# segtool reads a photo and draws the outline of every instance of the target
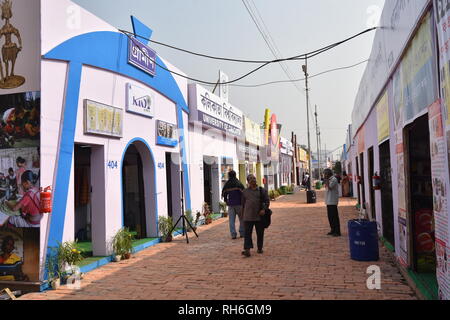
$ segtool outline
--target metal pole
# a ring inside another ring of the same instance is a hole
[[[318,122],[317,105],[315,105],[315,111],[316,129],[316,134],[317,146],[318,164],[318,179],[320,179],[320,156],[319,141],[319,137]]]
[[[309,106],[309,92],[308,81],[307,58],[305,58],[305,64],[303,70],[305,74],[306,90],[306,95],[307,115],[307,130],[308,142],[309,162],[309,172],[311,184],[310,182],[309,187],[308,191],[311,191],[312,179],[312,157],[311,150],[310,131],[310,127]]]

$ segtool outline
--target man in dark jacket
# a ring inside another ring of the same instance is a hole
[[[229,222],[229,226],[232,239],[237,239],[237,234],[235,226],[236,216],[238,216],[239,220],[239,229],[240,237],[243,238],[244,236],[244,224],[242,220],[242,216],[241,211],[242,205],[241,200],[242,196],[242,192],[244,188],[243,184],[237,179],[237,175],[235,171],[228,172],[229,178],[222,191],[222,196],[227,204],[228,206]]]
[[[244,250],[242,254],[247,257],[251,257],[250,251],[253,247],[253,242],[252,238],[253,226],[256,229],[258,253],[263,254],[264,236],[264,232],[265,230],[263,222],[261,218],[269,207],[270,205],[270,200],[267,192],[264,188],[258,187],[255,175],[249,175],[247,179],[249,187],[243,191],[242,198],[242,209],[245,228],[245,233]]]

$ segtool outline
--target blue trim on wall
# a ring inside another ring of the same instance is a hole
[[[131,16],[132,25],[133,27],[134,33],[137,39],[142,43],[147,45],[150,42],[144,38],[150,39],[152,35],[153,31],[147,26],[134,16]]]
[[[124,217],[123,194],[123,166],[124,158],[128,149],[133,143],[138,141],[144,143],[150,153],[151,158],[153,163],[154,182],[155,194],[154,193],[155,201],[155,208],[145,208],[148,210],[154,209],[155,213],[156,221],[156,229],[158,233],[158,201],[157,182],[157,178],[156,180],[157,175],[156,164],[154,155],[150,146],[143,138],[135,138],[130,140],[123,152],[121,164],[121,173],[120,171],[121,178],[121,182],[120,186],[121,190],[121,197],[122,227],[124,227]]]
[[[105,32],[94,32],[81,35],[66,41],[44,55],[44,59],[50,59],[68,61],[77,61],[84,65],[88,65],[112,71],[123,75],[141,82],[151,87],[182,107],[184,111],[189,113],[189,109],[185,100],[176,82],[171,73],[156,65],[157,76],[153,77],[128,63],[128,38],[125,34],[103,31]],[[157,57],[157,63],[165,68],[167,68],[161,59]]]
[[[67,203],[68,189],[70,178],[74,148],[74,142],[76,125],[82,69],[82,64],[77,62],[70,62],[69,69],[64,110],[64,117],[62,125],[62,131],[60,139],[60,149],[57,167],[53,199],[53,208],[51,216],[50,227],[47,247],[58,247],[58,242],[62,242]]]
[[[61,132],[60,150],[55,183],[53,213],[51,219],[48,242],[49,247],[56,246],[58,241],[62,241],[71,167],[73,154],[75,131],[81,81],[82,66],[87,65],[111,71],[139,81],[156,90],[175,103],[178,110],[179,128],[183,128],[182,117],[182,111],[189,113],[189,108],[179,87],[171,73],[157,66],[157,76],[153,77],[133,66],[128,63],[128,37],[120,33],[106,31],[104,32],[93,32],[77,36],[64,42],[44,55],[45,59],[59,60],[69,62],[69,73],[67,81],[67,88]],[[186,207],[190,208],[191,201],[190,196],[188,170],[184,139],[180,139],[185,184],[186,202]],[[161,59],[157,57],[158,65],[165,66]]]

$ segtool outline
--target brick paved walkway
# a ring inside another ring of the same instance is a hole
[[[341,200],[340,210],[343,238],[332,238],[325,235],[329,230],[323,199],[323,193],[318,194],[318,203],[313,205],[304,204],[307,196],[302,192],[295,195],[287,196],[271,205],[274,212],[272,225],[266,233],[265,251],[263,255],[253,254],[251,258],[246,258],[241,255],[243,240],[231,240],[228,231],[228,219],[221,219],[208,226],[201,227],[199,231],[200,239],[190,237],[191,243],[187,245],[184,238],[178,237],[172,243],[160,244],[134,255],[131,260],[110,264],[86,274],[82,282],[81,290],[75,291],[64,289],[22,296],[21,299],[100,299],[191,300],[242,299],[280,300],[359,299],[416,299],[415,295],[397,270],[385,248],[381,248],[381,261],[376,263],[363,263],[350,260],[346,221],[354,218],[356,214],[354,201],[349,199]],[[382,272],[382,289],[373,291],[366,288],[367,277],[366,270],[372,264],[378,265]]]

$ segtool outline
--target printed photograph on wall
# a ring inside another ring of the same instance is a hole
[[[42,215],[40,211],[39,177],[40,173],[39,148],[20,148],[18,149],[12,149],[0,150],[0,227],[35,228],[39,228]]]
[[[5,281],[29,281],[34,282],[39,280],[39,229],[32,229],[16,228],[12,228],[0,228],[0,282]]]
[[[27,92],[0,96],[0,149],[38,147],[40,142],[40,92]]]

